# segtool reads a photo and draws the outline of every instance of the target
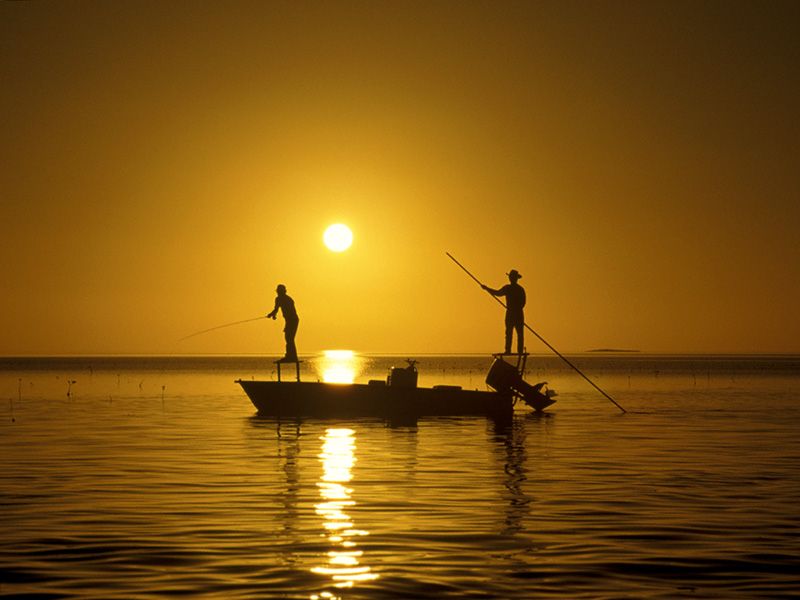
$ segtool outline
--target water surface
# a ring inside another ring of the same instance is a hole
[[[258,357],[0,359],[0,597],[154,598],[169,595],[229,598],[791,598],[800,588],[800,438],[800,404],[796,390],[800,369],[799,357],[581,356],[573,360],[628,411],[625,415],[555,358],[531,357],[529,381],[547,380],[560,393],[557,403],[542,416],[520,411],[509,424],[481,418],[434,418],[399,424],[370,419],[282,421],[260,418],[233,379],[276,376],[269,362]],[[420,384],[448,383],[483,389],[486,357],[421,357]],[[397,357],[357,357],[349,362],[357,381],[383,377]],[[322,378],[331,365],[321,357],[305,362],[303,378]]]

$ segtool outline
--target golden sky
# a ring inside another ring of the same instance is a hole
[[[612,347],[661,352],[800,352],[800,197],[798,108],[800,101],[799,2],[558,2],[5,2],[0,5],[1,237],[0,354],[121,353],[283,353],[282,321],[257,321],[177,342],[194,331],[270,312],[277,283],[285,283],[302,319],[297,339],[300,354],[335,348],[396,353],[500,351],[503,311],[445,256],[448,250],[490,286],[499,287],[512,267],[523,273],[527,322],[562,352]],[[348,223],[356,237],[350,250],[336,255],[322,245],[322,232],[333,222]],[[529,351],[548,351],[530,336]]]

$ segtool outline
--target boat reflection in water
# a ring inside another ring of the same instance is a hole
[[[325,350],[318,364],[317,368],[323,382],[329,383],[352,384],[361,373],[363,366],[364,360],[356,355],[353,351],[347,350]]]
[[[315,505],[316,513],[323,517],[324,536],[332,546],[327,555],[327,564],[311,569],[313,573],[330,577],[335,588],[349,588],[360,582],[370,581],[378,578],[377,574],[371,572],[370,567],[361,565],[362,551],[357,548],[357,538],[368,535],[366,531],[356,529],[349,515],[345,512],[355,505],[355,501],[351,499],[352,490],[345,485],[352,480],[352,469],[356,460],[355,455],[355,433],[352,429],[338,428],[328,428],[323,439],[322,451],[319,456],[323,469],[321,480],[317,484],[322,500]],[[337,597],[329,592],[311,595],[311,600],[332,599]]]

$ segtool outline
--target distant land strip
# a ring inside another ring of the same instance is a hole
[[[591,349],[586,352],[599,353],[637,353],[641,350],[631,349],[625,349],[603,348],[598,349]]]

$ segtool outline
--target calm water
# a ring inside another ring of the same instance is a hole
[[[233,598],[797,598],[800,578],[800,357],[583,356],[573,360],[630,412],[625,415],[553,357],[531,358],[528,381],[548,380],[560,400],[543,416],[520,412],[509,426],[481,418],[420,419],[417,423],[394,424],[376,420],[308,420],[298,423],[258,418],[234,378],[274,377],[268,362],[255,358],[168,358],[0,359],[0,597],[151,598],[169,596]],[[421,357],[421,385],[448,383],[483,389],[486,357]],[[349,358],[343,356],[305,362],[304,378],[382,378],[397,358]]]

